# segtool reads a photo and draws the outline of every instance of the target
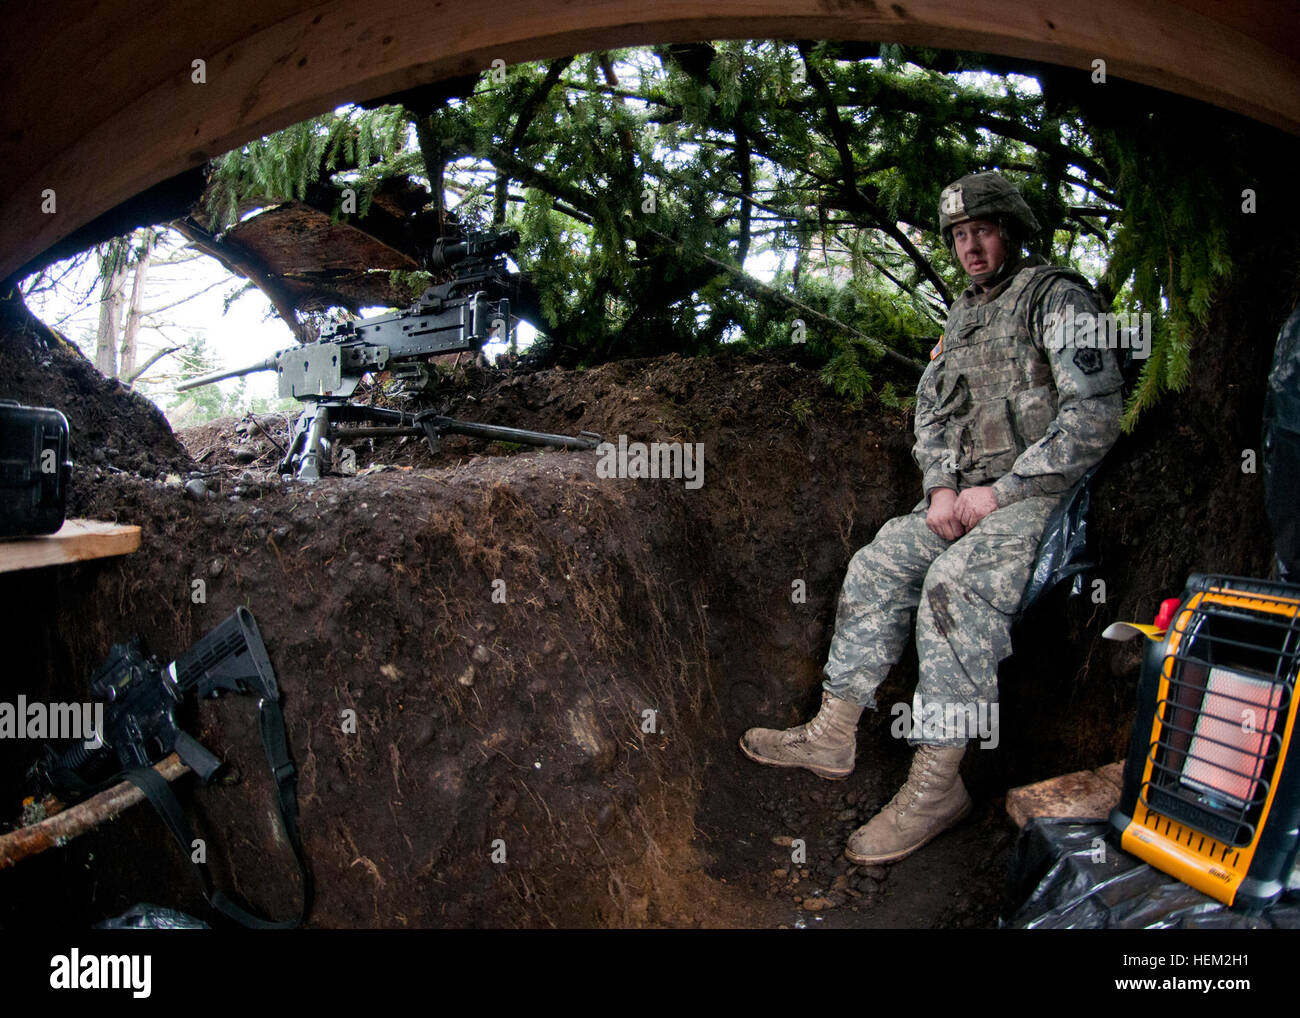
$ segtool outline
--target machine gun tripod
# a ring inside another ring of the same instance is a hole
[[[294,427],[285,456],[278,467],[281,474],[291,474],[303,480],[314,480],[327,473],[332,461],[332,445],[340,440],[379,437],[424,437],[436,454],[442,435],[453,434],[539,446],[552,445],[567,449],[595,449],[602,437],[589,431],[570,436],[464,421],[427,412],[412,414],[390,409],[353,404],[342,398],[316,400],[303,410]],[[344,422],[355,426],[343,428]]]

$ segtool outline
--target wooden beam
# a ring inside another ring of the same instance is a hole
[[[51,535],[0,541],[0,573],[126,554],[136,551],[141,546],[141,528],[136,526],[85,520],[67,520],[59,531]]]
[[[143,801],[145,796],[134,784],[124,781],[82,802],[34,824],[0,836],[0,870],[11,867],[24,858],[41,853],[52,847],[59,846],[117,816],[131,806]],[[155,765],[155,770],[169,782],[189,772],[190,768],[181,762],[176,754],[171,754]]]
[[[102,0],[91,8],[32,5],[15,12],[0,43],[0,78],[8,101],[0,106],[0,136],[9,154],[0,169],[0,274],[5,279],[40,252],[91,219],[146,188],[253,138],[351,100],[361,100],[489,68],[496,59],[514,63],[618,46],[724,38],[812,38],[876,40],[983,51],[1056,63],[1090,73],[1094,59],[1105,59],[1107,76],[1126,78],[1208,101],[1300,134],[1300,59],[1292,33],[1278,32],[1279,13],[1270,0],[1240,0],[1228,14],[1202,0],[1043,0],[1028,7],[999,0],[901,0],[897,3],[832,4],[819,0],[580,0],[557,4],[499,0],[489,17],[476,5],[382,0],[234,0],[217,6],[203,0],[158,0],[142,32],[138,5],[128,0]],[[194,83],[193,61],[205,60],[205,82]],[[42,211],[47,189],[55,193],[55,212]]]

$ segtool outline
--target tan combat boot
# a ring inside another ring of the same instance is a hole
[[[806,724],[787,730],[751,728],[740,739],[740,748],[750,759],[763,764],[781,767],[803,767],[824,778],[836,780],[847,777],[853,771],[856,742],[856,729],[863,707],[838,698],[823,690],[822,704],[818,714]]]
[[[919,745],[915,754],[907,781],[889,804],[867,824],[857,830],[848,840],[846,858],[859,865],[874,865],[901,860],[956,824],[970,812],[971,800],[958,774],[959,765],[966,748]]]

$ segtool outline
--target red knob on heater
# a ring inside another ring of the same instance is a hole
[[[1174,617],[1181,602],[1178,598],[1170,598],[1162,601],[1160,607],[1153,624],[1158,629],[1167,630],[1171,627]]]

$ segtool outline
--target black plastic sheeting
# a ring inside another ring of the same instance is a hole
[[[1288,582],[1300,582],[1300,526],[1297,519],[1300,502],[1300,310],[1296,310],[1284,324],[1277,342],[1265,400],[1263,419],[1263,465],[1266,508],[1273,528],[1278,576]]]
[[[1099,820],[1034,818],[1026,824],[1017,843],[1015,863],[1016,899],[1025,901],[1009,920],[998,923],[1003,928],[1032,929],[1275,929],[1300,929],[1300,901],[1291,894],[1257,916],[1234,910],[1121,850],[1108,837],[1109,823]]]
[[[95,924],[94,929],[210,929],[206,922],[175,910],[146,903],[139,903],[120,916]]]
[[[1033,572],[1021,600],[1019,611],[1024,613],[1039,599],[1067,578],[1074,577],[1071,597],[1082,592],[1083,572],[1095,565],[1088,557],[1087,550],[1088,539],[1087,520],[1090,502],[1090,481],[1096,470],[1095,466],[1085,473],[1049,517],[1039,546]]]

